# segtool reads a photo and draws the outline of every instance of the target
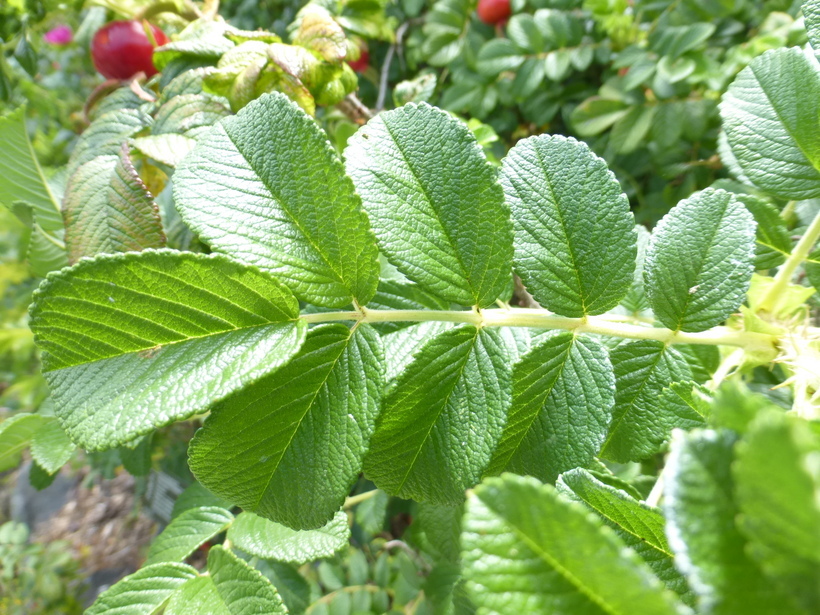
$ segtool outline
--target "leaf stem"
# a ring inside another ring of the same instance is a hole
[[[620,316],[610,319],[605,316],[589,316],[585,318],[572,318],[556,315],[546,310],[536,309],[489,309],[477,311],[395,310],[380,310],[361,308],[361,311],[326,312],[302,315],[303,319],[310,324],[339,321],[358,321],[368,323],[399,322],[426,322],[433,321],[469,324],[479,327],[499,327],[503,326],[539,328],[597,334],[629,339],[655,340],[668,344],[722,345],[739,347],[749,351],[771,352],[775,350],[777,336],[761,333],[735,330],[727,327],[717,327],[701,332],[685,332],[636,324],[620,322]]]
[[[820,236],[820,212],[818,212],[789,257],[778,271],[774,279],[774,283],[770,286],[758,305],[757,311],[764,310],[774,312],[778,302],[784,293],[791,281],[795,271],[798,267],[808,256]]]
[[[347,510],[358,504],[371,498],[377,495],[380,489],[374,489],[369,491],[346,498],[343,507],[344,510]]]

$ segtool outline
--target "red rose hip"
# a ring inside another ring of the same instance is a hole
[[[349,61],[348,64],[352,70],[358,73],[362,73],[368,68],[369,64],[369,53],[367,49],[362,49],[359,57],[357,60]]]
[[[149,24],[154,40],[150,40],[146,33],[145,27],[141,21],[114,21],[99,29],[94,37],[91,48],[93,62],[96,69],[106,78],[125,80],[142,71],[149,77],[157,73],[152,60],[154,47],[166,44],[169,40],[162,30]]]
[[[510,0],[479,0],[477,11],[478,16],[481,21],[489,25],[495,25],[504,22],[510,17],[511,13]]]

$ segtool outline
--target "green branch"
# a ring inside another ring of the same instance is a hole
[[[356,311],[333,312],[309,314],[301,316],[308,324],[338,321],[352,321],[368,323],[399,322],[445,322],[469,324],[480,327],[525,327],[572,331],[578,333],[590,333],[622,338],[654,340],[669,344],[725,345],[739,347],[749,351],[774,351],[778,337],[767,334],[735,330],[727,327],[717,327],[701,332],[690,333],[629,323],[619,322],[620,317],[590,316],[583,318],[571,318],[556,315],[546,310],[530,309],[494,309],[467,311],[405,310],[378,310],[362,308]]]

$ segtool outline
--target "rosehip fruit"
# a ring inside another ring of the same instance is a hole
[[[359,57],[357,60],[349,61],[348,64],[352,70],[358,73],[362,73],[368,68],[369,64],[369,53],[367,49],[362,49]]]
[[[495,25],[504,22],[510,17],[511,13],[510,0],[479,0],[477,11],[479,19],[486,24],[491,25]]]
[[[153,43],[147,35],[142,21],[113,21],[97,31],[93,39],[91,49],[94,66],[102,75],[109,79],[129,79],[139,72],[143,72],[149,77],[157,73],[152,60],[154,47],[166,44],[169,40],[162,30],[153,25],[149,25],[154,39]]]

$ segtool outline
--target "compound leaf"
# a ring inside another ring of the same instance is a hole
[[[475,485],[489,461],[502,432],[510,400],[511,371],[504,341],[497,331],[463,326],[443,332],[425,345],[387,393],[364,466],[366,476],[387,493],[417,500],[443,504],[457,504],[463,501],[464,490]]]
[[[343,307],[355,300],[364,305],[375,293],[379,274],[378,251],[360,202],[341,162],[317,124],[283,94],[273,93],[261,97],[248,105],[236,115],[222,120],[198,144],[179,166],[174,176],[174,198],[181,215],[191,228],[214,249],[228,254],[240,261],[274,273],[301,299],[319,306]]]
[[[702,331],[722,323],[740,307],[751,280],[755,248],[755,221],[747,209],[731,194],[722,190],[706,189],[679,203],[656,226],[649,244],[645,268],[645,283],[650,305],[658,321],[670,329],[685,331]]]
[[[493,167],[489,165],[479,145],[466,125],[443,111],[422,103],[408,105],[378,115],[352,137],[345,152],[347,169],[361,195],[381,248],[390,261],[407,277],[435,295],[454,303],[486,307],[502,295],[511,277],[512,235],[509,213]]]
[[[298,349],[305,335],[305,323],[298,319],[298,303],[289,290],[260,271],[236,263],[222,256],[150,250],[142,252],[98,257],[50,275],[37,292],[31,312],[31,327],[43,355],[43,372],[51,387],[55,409],[71,439],[89,450],[100,450],[128,443],[158,427],[206,410],[212,403],[285,364]]]
[[[192,471],[208,489],[247,510],[297,529],[312,529],[326,524],[340,508],[359,474],[378,412],[383,385],[383,356],[380,337],[366,324],[352,332],[341,323],[312,328],[298,354],[284,368],[214,406],[205,424],[192,441],[189,452]]]
[[[679,613],[679,603],[672,593],[665,590],[650,568],[609,529],[580,504],[563,499],[552,486],[541,484],[533,478],[507,475],[485,480],[468,500],[462,539],[462,557],[467,588],[478,607],[493,613],[548,613],[556,615],[626,615],[637,613],[644,615],[671,615]]]
[[[512,211],[515,231],[515,247],[514,266],[528,290],[541,305],[559,314],[572,317],[603,313],[616,306],[631,287],[637,252],[637,237],[627,198],[622,192],[618,182],[603,160],[592,153],[586,145],[571,138],[542,135],[523,140],[513,147],[503,162],[501,181]]]

